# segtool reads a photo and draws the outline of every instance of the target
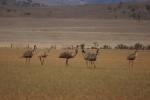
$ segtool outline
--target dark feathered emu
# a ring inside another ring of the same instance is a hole
[[[28,62],[28,66],[30,62],[30,57],[31,59],[34,54],[36,49],[36,45],[34,45],[34,49],[31,51],[32,50],[27,50],[23,55],[21,58],[26,58],[26,65]]]
[[[77,55],[78,51],[78,45],[75,50],[75,52],[69,52],[67,51],[60,54],[59,58],[65,58],[66,60],[66,66],[68,66],[68,60],[71,58],[73,58]]]
[[[129,67],[130,65],[130,61],[132,61],[132,66],[133,68],[133,63],[138,54],[138,50],[137,49],[134,53],[130,54],[127,56],[127,60],[129,60]]]

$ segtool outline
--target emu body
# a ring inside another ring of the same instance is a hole
[[[36,45],[34,45],[34,49],[32,51],[30,50],[26,50],[28,51],[24,52],[23,56],[20,58],[26,58],[26,65],[28,62],[28,66],[30,62],[30,57],[31,59],[34,54],[36,49]]]
[[[76,47],[75,52],[69,52],[67,51],[60,54],[59,58],[65,58],[66,60],[66,66],[68,66],[68,60],[75,57],[77,55],[78,51],[78,47]]]
[[[91,68],[93,64],[95,69],[96,67],[96,66],[94,62],[94,60],[95,62],[97,58],[99,53],[99,49],[98,48],[96,54],[88,52],[85,52],[83,49],[82,52],[83,56],[86,61],[87,65],[88,68],[88,64],[90,69],[90,62],[91,64]],[[89,65],[88,63],[89,61]]]
[[[134,53],[130,54],[127,56],[127,60],[129,60],[129,67],[130,65],[130,60],[132,62],[132,66],[133,68],[133,63],[138,54],[138,50],[137,49]]]
[[[41,51],[38,53],[38,57],[40,60],[42,66],[44,63],[44,59],[47,58],[48,54],[49,55],[50,50],[49,48],[47,52]]]

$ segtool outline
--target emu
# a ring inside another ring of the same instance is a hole
[[[41,65],[45,64],[44,63],[44,59],[49,55],[50,50],[49,48],[47,52],[41,51],[38,53],[38,58],[40,58]],[[42,59],[43,57],[43,61]]]
[[[96,66],[94,62],[94,60],[95,62],[97,58],[99,53],[99,49],[98,48],[96,54],[88,52],[86,53],[83,49],[82,52],[83,56],[86,61],[87,65],[88,68],[88,60],[89,62],[89,69],[90,67],[90,62],[91,64],[91,68],[93,64],[95,69],[96,67]]]
[[[92,54],[89,52],[85,52],[83,48],[82,50],[82,54],[85,60],[86,60],[87,67],[88,69],[88,62],[89,56]]]
[[[34,49],[32,51],[30,50],[26,50],[28,51],[24,52],[23,56],[20,58],[26,58],[26,65],[28,62],[28,66],[30,62],[30,57],[31,59],[34,54],[36,50],[36,45],[34,45]]]
[[[66,60],[66,66],[68,66],[68,60],[75,57],[77,55],[78,51],[78,45],[75,50],[75,52],[69,52],[67,51],[60,54],[59,58],[65,58]]]
[[[130,61],[132,61],[132,66],[133,68],[133,63],[138,54],[138,50],[137,49],[134,53],[130,54],[127,56],[127,60],[129,60],[129,68],[130,66]]]

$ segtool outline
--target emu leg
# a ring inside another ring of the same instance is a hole
[[[44,62],[44,57],[43,59],[43,64]]]
[[[27,57],[26,59],[26,66],[27,64]]]
[[[40,56],[40,61],[42,66],[43,64]]]
[[[66,59],[66,68],[68,65],[68,59]]]
[[[92,61],[90,61],[91,65],[90,67],[89,65],[89,68],[92,67]]]
[[[132,61],[132,68],[133,66],[133,59]]]
[[[44,63],[44,57],[43,59],[43,65]]]
[[[129,68],[130,66],[130,59],[129,61]]]
[[[93,61],[94,68],[96,68],[95,63]]]
[[[88,61],[86,59],[87,69],[88,67]]]
[[[30,57],[29,59],[28,66],[30,62]]]

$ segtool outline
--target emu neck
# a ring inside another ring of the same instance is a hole
[[[98,56],[99,52],[99,50],[97,48],[96,56]]]
[[[82,52],[83,54],[86,53],[83,48]]]
[[[77,54],[78,52],[77,49],[75,53],[72,57],[73,59]]]
[[[49,48],[47,54],[48,52],[49,54],[50,50]]]
[[[32,53],[36,52],[35,51],[35,46],[34,49],[33,48]]]
[[[139,53],[135,52],[135,56],[139,55],[137,54]]]

